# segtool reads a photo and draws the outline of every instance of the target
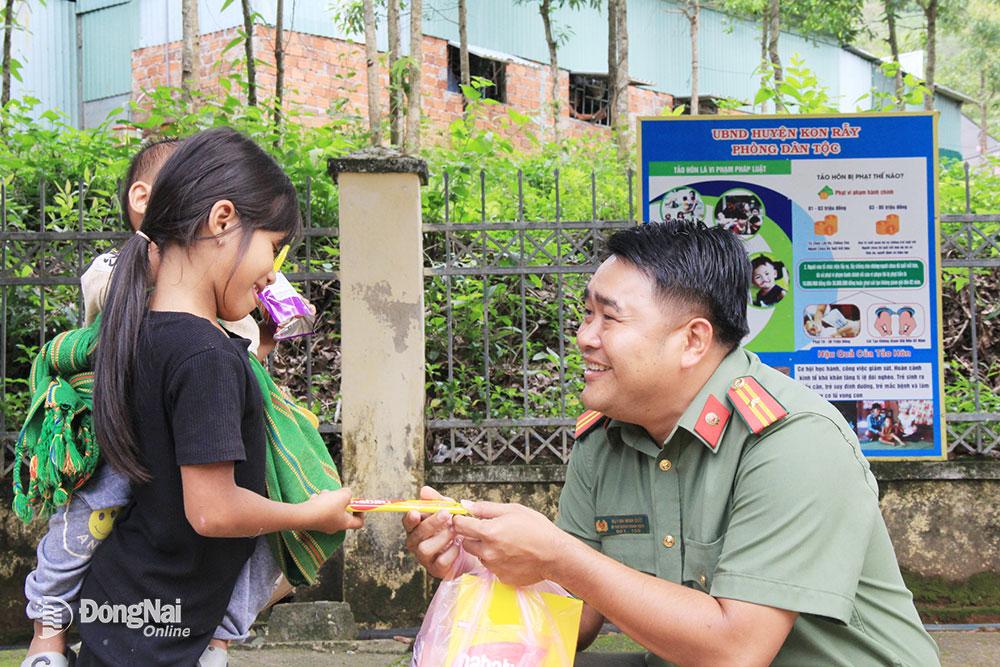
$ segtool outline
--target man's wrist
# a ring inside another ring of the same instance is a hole
[[[585,557],[581,549],[590,549],[584,543],[560,528],[555,527],[556,531],[543,572],[543,578],[561,585],[565,588],[569,588],[564,582],[572,577],[572,572],[578,567],[579,559]]]

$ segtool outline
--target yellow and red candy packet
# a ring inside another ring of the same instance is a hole
[[[470,514],[459,502],[442,500],[397,500],[352,498],[347,507],[348,512],[406,512],[412,510],[416,510],[422,513],[431,514],[444,510],[452,514]]]

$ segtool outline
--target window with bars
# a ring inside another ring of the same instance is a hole
[[[580,74],[571,73],[569,77],[569,112],[571,117],[596,124],[609,126],[609,98],[607,80],[607,76],[602,75]]]
[[[504,104],[507,100],[506,89],[506,62],[476,55],[470,52],[469,57],[470,78],[479,77],[491,81],[493,85],[483,88],[482,92],[485,98],[495,100]],[[460,92],[459,84],[461,77],[460,49],[449,44],[447,49],[448,65],[448,82],[447,89],[452,92]]]

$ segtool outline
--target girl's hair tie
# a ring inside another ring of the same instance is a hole
[[[152,242],[150,238],[147,234],[140,230],[135,230],[135,234],[146,240],[149,244],[150,243]]]

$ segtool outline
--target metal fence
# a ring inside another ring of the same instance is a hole
[[[524,194],[518,176],[518,219],[502,222],[487,220],[485,174],[480,174],[479,201],[482,219],[474,223],[452,221],[448,175],[444,175],[444,222],[424,224],[428,359],[427,441],[429,462],[503,465],[565,462],[569,455],[580,386],[577,356],[566,349],[575,331],[579,292],[598,263],[601,241],[609,232],[635,224],[632,204],[623,220],[597,220],[597,185],[591,178],[591,220],[564,220],[561,216],[559,176],[555,174],[555,220],[527,221],[524,215]],[[43,182],[33,220],[11,222],[6,188],[0,188],[0,388],[4,404],[0,412],[0,477],[8,477],[13,466],[13,447],[27,401],[26,368],[34,349],[60,330],[81,324],[83,311],[78,288],[79,277],[89,260],[129,236],[117,214],[94,219],[86,202],[87,183],[79,183],[79,203],[72,215],[53,216]],[[288,276],[327,314],[325,335],[282,346],[271,368],[296,396],[313,405],[323,416],[321,430],[336,444],[339,440],[339,334],[338,229],[325,220],[314,226],[307,182],[304,239],[291,259],[299,268]],[[972,371],[969,381],[973,410],[947,413],[948,450],[960,454],[983,454],[1000,452],[1000,413],[989,411],[991,391],[980,379],[979,339],[987,323],[976,301],[976,289],[994,278],[1000,265],[1000,215],[942,215],[942,268],[967,274],[968,281],[959,294],[970,314],[962,332],[945,328],[945,338],[970,335]],[[633,202],[633,176],[628,173],[629,202]]]
[[[446,396],[437,396],[433,386],[426,427],[431,463],[465,462],[495,464],[566,463],[572,446],[575,418],[581,409],[572,407],[581,388],[581,376],[567,377],[567,344],[575,334],[580,292],[599,262],[603,238],[615,230],[636,224],[630,203],[627,220],[596,220],[597,190],[593,175],[590,188],[591,220],[562,220],[559,172],[554,175],[555,219],[551,221],[526,221],[524,214],[523,174],[517,173],[518,219],[508,222],[487,222],[485,174],[480,174],[479,190],[481,221],[474,223],[454,223],[446,205],[443,224],[424,224],[425,248],[433,262],[424,270],[429,282],[437,280],[437,289],[424,291],[429,313],[444,311],[444,329],[429,327],[427,342],[442,341],[444,360],[440,374]],[[480,344],[469,355],[456,354],[456,325],[469,320],[468,313],[456,316],[458,285],[466,287],[473,281],[474,293],[481,294]],[[507,295],[508,316],[500,326],[493,321],[503,309],[496,306],[498,291]],[[503,374],[507,382],[497,383],[497,353],[507,357]],[[500,327],[507,333],[501,354],[491,344]],[[480,407],[474,416],[455,415],[458,408],[467,408],[470,399]],[[627,172],[628,202],[632,202],[633,173]],[[444,178],[445,202],[450,201],[448,174]],[[442,398],[447,410],[438,408],[434,398]],[[533,290],[553,300],[532,298]]]
[[[94,257],[117,246],[132,234],[105,193],[91,196],[92,185],[82,181],[74,185],[76,204],[71,210],[51,204],[60,194],[52,195],[51,183],[38,183],[37,204],[26,208],[23,201],[15,206],[8,199],[8,188],[0,183],[0,374],[0,480],[10,475],[14,465],[14,447],[28,404],[27,372],[34,353],[58,332],[83,325],[84,311],[78,279]],[[313,226],[310,181],[306,179],[303,238],[285,264],[297,268],[284,273],[299,285],[305,297],[337,315],[324,320],[318,331],[325,335],[283,342],[269,360],[270,371],[302,401],[330,417],[321,421],[320,430],[336,456],[341,428],[336,418],[339,392],[339,354],[335,347],[339,340],[339,283],[335,260],[340,245],[337,227]],[[102,206],[93,206],[97,198],[103,198]],[[316,345],[319,337],[326,345]]]

